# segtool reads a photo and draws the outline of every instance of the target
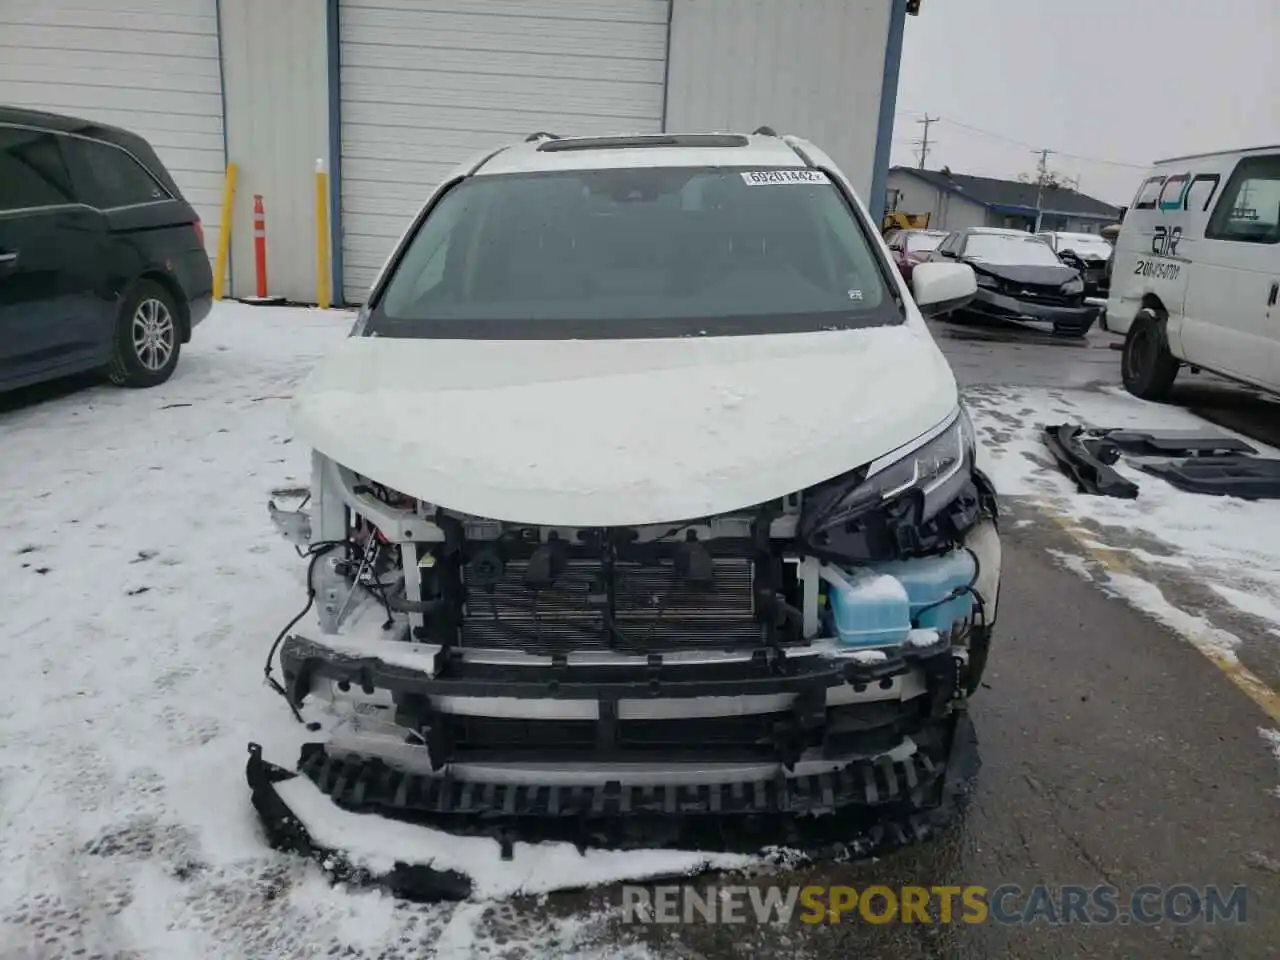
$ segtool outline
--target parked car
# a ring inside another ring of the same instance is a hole
[[[1105,295],[1109,281],[1108,268],[1114,247],[1098,234],[1063,232],[1047,232],[1038,235],[1048,243],[1064,262],[1080,270],[1085,283],[1085,296],[1092,297]]]
[[[1122,362],[1124,384],[1134,395],[1153,400],[1166,399],[1181,367],[1208,371],[1276,394],[1280,388],[1280,149],[1268,147],[1207,154],[1161,161],[1146,176],[1125,215],[1116,246],[1112,288],[1106,308],[1109,328],[1126,336]]]
[[[149,388],[172,376],[183,344],[211,308],[212,276],[200,220],[148,143],[131,132],[77,118],[0,106],[0,389],[8,389],[81,371],[101,369],[114,384]]]
[[[919,264],[910,289],[895,271],[863,202],[827,154],[798,137],[721,134],[532,139],[455,169],[432,193],[373,284],[351,333],[300,386],[293,410],[294,434],[314,450],[309,508],[270,510],[282,532],[312,553],[306,580],[318,615],[281,641],[282,691],[299,712],[328,697],[339,717],[294,767],[350,809],[465,813],[467,828],[500,831],[566,821],[580,838],[627,827],[649,845],[672,824],[699,814],[782,830],[799,815],[849,833],[849,820],[811,816],[849,807],[881,819],[936,808],[953,750],[964,750],[965,699],[978,688],[996,623],[1000,566],[994,488],[974,463],[975,437],[951,372],[922,315],[959,306],[976,292],[973,270],[961,264]],[[270,823],[295,825],[274,785],[293,774],[249,750],[255,806]],[[357,794],[335,788],[328,760],[340,755]]]
[[[972,267],[977,275],[977,295],[964,309],[968,313],[1000,320],[1050,322],[1055,335],[1079,337],[1086,335],[1100,309],[1085,303],[1085,286],[1079,271],[1063,263],[1050,246],[1036,235],[1013,229],[975,227],[952,232],[929,257],[936,262],[963,262]]]
[[[910,282],[914,266],[929,259],[929,255],[948,235],[946,231],[917,229],[895,231],[887,241],[895,264],[905,281]]]

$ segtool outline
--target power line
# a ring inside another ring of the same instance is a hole
[[[1009,136],[948,118],[933,118],[934,121],[938,121],[1013,145],[1038,152],[1038,148],[1031,144]],[[1149,169],[1150,164],[1138,164],[1112,160],[1060,151],[1053,151],[1058,156],[1079,161],[1131,169],[1144,170]],[[900,111],[898,115],[912,115],[914,111]]]

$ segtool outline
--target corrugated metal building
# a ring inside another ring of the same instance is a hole
[[[203,219],[211,256],[218,242],[225,165],[235,161],[240,177],[232,219],[231,295],[253,293],[252,196],[265,197],[270,293],[306,303],[316,300],[315,166],[320,159],[330,172],[334,302],[358,303],[405,226],[446,171],[469,156],[542,129],[559,135],[753,129],[763,124],[815,140],[842,165],[875,213],[884,199],[904,23],[914,0],[0,0],[0,103],[58,111],[128,127],[149,139]]]

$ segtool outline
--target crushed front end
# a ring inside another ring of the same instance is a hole
[[[910,450],[774,501],[697,520],[624,527],[552,527],[470,516],[399,494],[316,452],[307,511],[270,510],[279,527],[306,554],[316,622],[279,638],[280,688],[294,710],[324,736],[304,746],[296,770],[342,807],[500,839],[566,839],[582,845],[711,847],[755,851],[771,846],[854,853],[920,836],[947,816],[972,738],[965,706],[985,667],[998,598],[1000,555],[994,489],[973,464],[973,431],[962,411]],[[892,570],[903,579],[962,559],[965,582],[943,583],[935,601],[913,599],[910,629],[903,638],[850,620],[850,596],[879,603],[873,570]],[[267,763],[254,747],[248,768],[256,802],[275,840],[298,848],[297,829],[272,786],[293,773]]]

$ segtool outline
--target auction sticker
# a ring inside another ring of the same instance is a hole
[[[766,185],[804,183],[811,184],[828,184],[830,181],[826,174],[821,171],[812,169],[784,169],[782,170],[747,171],[741,174],[745,182],[749,185]]]

